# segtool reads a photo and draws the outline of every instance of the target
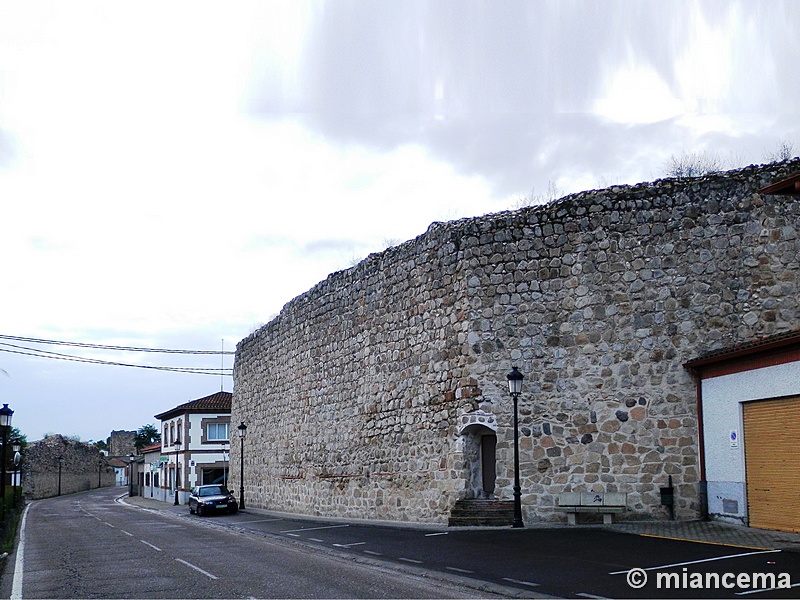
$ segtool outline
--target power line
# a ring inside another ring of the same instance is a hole
[[[5,346],[8,348],[0,348],[0,352],[4,352],[41,358],[113,366],[122,366],[174,372],[220,376],[231,375],[233,370],[224,368],[219,369],[215,368],[191,367],[175,367],[144,365],[103,360],[59,353],[1,342],[0,346]],[[0,336],[2,338],[6,339],[10,336]]]
[[[14,336],[4,335],[0,334],[0,339],[31,343],[38,343],[52,345],[58,345],[96,349],[123,351],[163,353],[205,355],[234,355],[236,352],[228,351],[194,350],[149,348],[139,347],[121,346],[74,342],[51,340]]]

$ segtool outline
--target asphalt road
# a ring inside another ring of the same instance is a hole
[[[453,598],[486,597],[488,593],[404,572],[302,545],[210,525],[199,519],[185,519],[143,510],[113,501],[119,490],[107,489],[38,501],[30,506],[25,518],[24,543],[18,544],[17,553],[9,558],[2,580],[2,597],[47,598],[398,598]]]
[[[290,517],[255,510],[201,517],[190,515],[187,507],[154,511],[114,502],[118,488],[35,502],[27,516],[23,597],[349,597],[488,597],[495,593],[505,597],[549,595],[568,598],[800,598],[800,553],[689,542],[620,533],[592,527],[461,529],[392,526]],[[739,575],[774,574],[777,584],[785,572],[793,588],[768,590],[769,579],[726,588]],[[0,589],[8,597],[11,577],[7,568]],[[642,574],[648,578],[642,588],[630,585],[641,583]]]
[[[614,532],[595,527],[513,528],[422,529],[273,516],[244,511],[236,515],[219,515],[201,518],[214,526],[237,529],[266,536],[300,541],[313,547],[336,549],[354,556],[368,556],[401,567],[410,565],[444,576],[452,575],[473,580],[476,586],[489,584],[485,589],[501,590],[504,595],[543,595],[571,598],[743,598],[742,594],[754,598],[800,598],[800,554],[755,548],[709,544]],[[766,590],[749,582],[746,586],[723,587],[732,580],[724,575],[775,573],[775,584],[781,582],[777,574],[788,573],[791,589]],[[643,569],[648,581],[641,587],[632,587],[627,580],[630,569]],[[705,577],[710,573],[720,578],[717,586]],[[196,519],[186,509],[181,514],[186,518]],[[698,575],[702,577],[702,587],[696,587]]]

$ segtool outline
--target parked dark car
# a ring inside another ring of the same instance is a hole
[[[223,512],[236,513],[238,510],[238,504],[232,492],[221,485],[203,485],[194,487],[191,491],[188,502],[191,514],[197,513],[200,516],[213,513]]]

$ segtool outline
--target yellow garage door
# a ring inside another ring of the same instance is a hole
[[[743,441],[745,451],[749,524],[753,527],[800,533],[800,397],[746,403],[743,407],[744,435]]]

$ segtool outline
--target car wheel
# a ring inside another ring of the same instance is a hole
[[[229,513],[232,514],[236,514],[238,511],[238,506],[234,506],[229,509]]]
[[[191,504],[190,506],[190,514],[195,514],[195,509],[191,508]]]
[[[204,512],[202,505],[200,505],[198,504],[196,511],[197,515],[199,516],[203,516]]]

